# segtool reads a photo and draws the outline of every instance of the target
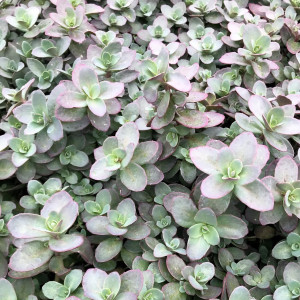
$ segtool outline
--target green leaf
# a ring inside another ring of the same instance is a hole
[[[127,122],[129,123],[125,123],[122,127],[121,126],[118,130],[115,135],[118,140],[118,146],[122,149],[126,150],[129,144],[134,144],[135,148],[138,144],[139,140],[139,130],[138,130],[136,125],[132,122]]]
[[[119,254],[122,248],[123,244],[122,240],[121,239],[115,237],[111,237],[101,242],[96,249],[95,256],[96,260],[99,262],[106,262],[112,259]]]
[[[294,262],[289,262],[291,263],[288,263],[284,270],[283,275],[284,281],[288,286],[292,283],[296,282],[299,286],[300,282],[300,266],[298,263]]]
[[[71,293],[76,290],[79,286],[82,280],[83,274],[82,270],[76,269],[74,269],[65,277],[64,284],[69,289]]]
[[[139,191],[143,191],[145,188],[147,184],[147,177],[145,172],[143,168],[137,164],[135,163],[130,163],[127,167],[120,171],[120,178],[122,182],[129,190],[137,192]]]
[[[273,107],[268,113],[266,117],[268,123],[272,128],[278,125],[283,121],[285,114],[283,109],[279,107]]]
[[[143,165],[149,163],[153,157],[155,157],[159,149],[159,145],[157,142],[153,141],[147,141],[139,144],[138,145],[135,150],[132,158],[131,162],[136,163],[140,165]]]
[[[160,243],[161,244],[157,244],[154,249],[153,254],[155,257],[159,258],[167,256],[173,253],[171,252],[167,249],[165,245]]]
[[[33,196],[36,193],[40,193],[44,191],[44,187],[43,186],[39,181],[35,180],[30,180],[32,181],[29,181],[27,188],[29,194]]]
[[[246,223],[244,221],[237,217],[232,215],[226,214],[222,214],[224,215],[220,215],[217,219],[218,224],[217,225],[217,230],[220,236],[220,237],[230,239],[238,239],[242,238],[247,235],[248,231],[248,227]]]
[[[249,117],[242,113],[237,113],[236,112],[235,117],[237,123],[243,130],[259,134],[262,132],[263,128],[262,124],[260,123],[256,117],[252,116]]]
[[[177,195],[171,198],[170,204],[165,203],[165,205],[166,209],[170,212],[178,225],[183,227],[188,228],[195,224],[194,218],[195,218],[197,211],[197,209],[194,203],[188,196],[189,195]]]
[[[86,87],[89,91],[93,85],[99,85],[98,79],[96,74],[94,70],[90,68],[85,65],[78,65],[78,68],[76,68],[72,71],[75,73],[76,73],[78,72],[79,73],[74,75],[78,76],[79,85],[83,91]]]
[[[270,73],[270,68],[267,62],[261,61],[263,62],[257,62],[251,61],[251,64],[255,73],[258,77],[263,79],[267,77]]]
[[[150,289],[149,290],[145,292],[147,293],[142,294],[142,297],[144,297],[144,299],[147,299],[147,296],[149,299],[153,298],[151,299],[160,300],[164,300],[165,298],[164,294],[163,293],[163,292],[158,289],[154,288],[152,288]]]
[[[205,262],[198,265],[196,265],[194,270],[194,274],[197,275],[197,274],[201,274],[201,280],[202,282],[206,282],[210,280],[214,277],[215,272],[215,268],[213,264],[209,262]]]
[[[32,94],[32,104],[34,112],[38,114],[43,115],[43,113],[47,114],[48,111],[46,103],[46,98],[43,92],[41,91],[34,91]]]
[[[63,285],[55,281],[49,281],[43,285],[42,289],[44,296],[45,296],[50,299],[55,299],[56,296],[58,296],[58,293],[60,289],[64,287]]]
[[[101,117],[104,116],[107,110],[106,107],[104,100],[98,98],[96,99],[87,99],[86,102],[88,106],[88,107],[91,111],[91,112],[97,116]]]
[[[28,58],[27,61],[27,65],[31,72],[35,75],[40,78],[45,70],[46,70],[45,66],[38,60],[33,58]]]
[[[244,29],[243,37],[243,41],[247,49],[251,51],[252,49],[253,51],[253,46],[254,46],[256,41],[262,36],[262,33],[258,26],[257,26],[253,24],[247,24]]]
[[[165,284],[162,289],[163,294],[164,292],[165,300],[186,300],[187,298],[187,297],[186,293],[182,293],[179,291],[180,287],[180,284],[176,282],[170,282],[172,283]]]
[[[7,280],[3,278],[1,278],[0,281],[0,298],[4,300],[17,300],[17,297],[14,289],[12,284]]]
[[[291,293],[286,285],[282,286],[281,286],[276,289],[273,296],[274,298],[274,300],[290,300],[294,299],[291,297],[293,297],[292,293]]]
[[[203,223],[211,225],[215,227],[216,225],[217,227],[217,219],[215,213],[209,208],[203,208],[198,211],[194,219],[196,223]]]
[[[210,248],[210,246],[205,240],[203,237],[198,237],[200,238],[190,238],[188,239],[187,248],[187,255],[190,259],[191,260],[198,260],[202,258],[203,258],[206,253]]]
[[[231,295],[230,294],[229,300],[250,300],[251,298],[250,293],[247,288],[243,287],[244,286],[240,286],[236,288],[235,288]]]
[[[71,157],[70,163],[74,166],[79,167],[83,167],[87,165],[89,161],[87,154],[82,151],[75,151],[77,152],[73,155]]]
[[[272,251],[272,256],[277,259],[287,259],[292,257],[292,252],[291,248],[286,241],[282,241],[275,245],[275,246]]]
[[[203,236],[206,242],[210,245],[214,245],[214,246],[219,244],[220,242],[220,238],[218,233],[216,229],[212,226],[208,225],[209,231],[207,233],[203,234]]]
[[[13,164],[12,162],[6,159],[1,159],[0,157],[0,180],[3,180],[8,178],[14,174],[15,173],[17,169]]]

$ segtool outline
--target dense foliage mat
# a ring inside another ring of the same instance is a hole
[[[300,194],[299,163],[300,123],[299,114],[300,92],[300,0],[184,0],[109,0],[105,1],[65,0],[0,0],[0,238],[0,300],[190,300],[194,299],[227,300],[285,300],[300,299]]]

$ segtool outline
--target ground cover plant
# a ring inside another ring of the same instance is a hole
[[[50,0],[0,0],[0,300],[235,300],[300,300],[300,180],[299,175],[300,153],[300,0],[294,0]]]

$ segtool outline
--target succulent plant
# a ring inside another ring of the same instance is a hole
[[[269,152],[266,147],[258,144],[253,134],[249,133],[242,133],[233,140],[229,147],[225,145],[219,149],[209,146],[202,146],[190,149],[190,157],[193,162],[200,170],[210,175],[201,183],[201,191],[204,196],[214,199],[221,198],[232,192],[236,197],[250,208],[260,211],[267,211],[272,209],[274,205],[274,200],[273,196],[265,185],[258,178],[262,170],[269,158]],[[255,200],[251,195],[254,191],[259,191]],[[247,153],[243,150],[247,147]]]
[[[300,254],[300,186],[299,175],[300,153],[300,61],[299,0],[174,0],[170,1],[124,0],[92,1],[80,0],[0,0],[0,291],[1,300],[224,300],[291,300],[300,298],[299,258]]]

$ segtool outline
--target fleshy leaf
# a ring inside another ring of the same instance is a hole
[[[13,270],[19,272],[25,272],[30,271],[36,269],[40,267],[50,260],[54,252],[49,249],[49,248],[44,246],[44,242],[34,241],[29,243],[25,244],[20,248],[11,256],[9,266]]]
[[[257,180],[253,181],[253,182],[243,186],[236,186],[234,190],[235,195],[239,198],[240,202],[241,201],[249,207],[255,210],[260,211],[268,211],[274,208],[274,199],[272,194],[268,188],[259,180]]]
[[[116,256],[117,255],[118,255],[122,248],[123,244],[123,243],[119,238],[115,237],[110,237],[112,238],[109,238],[100,243],[98,247],[96,248],[95,257],[98,262],[105,262],[110,260]]]

